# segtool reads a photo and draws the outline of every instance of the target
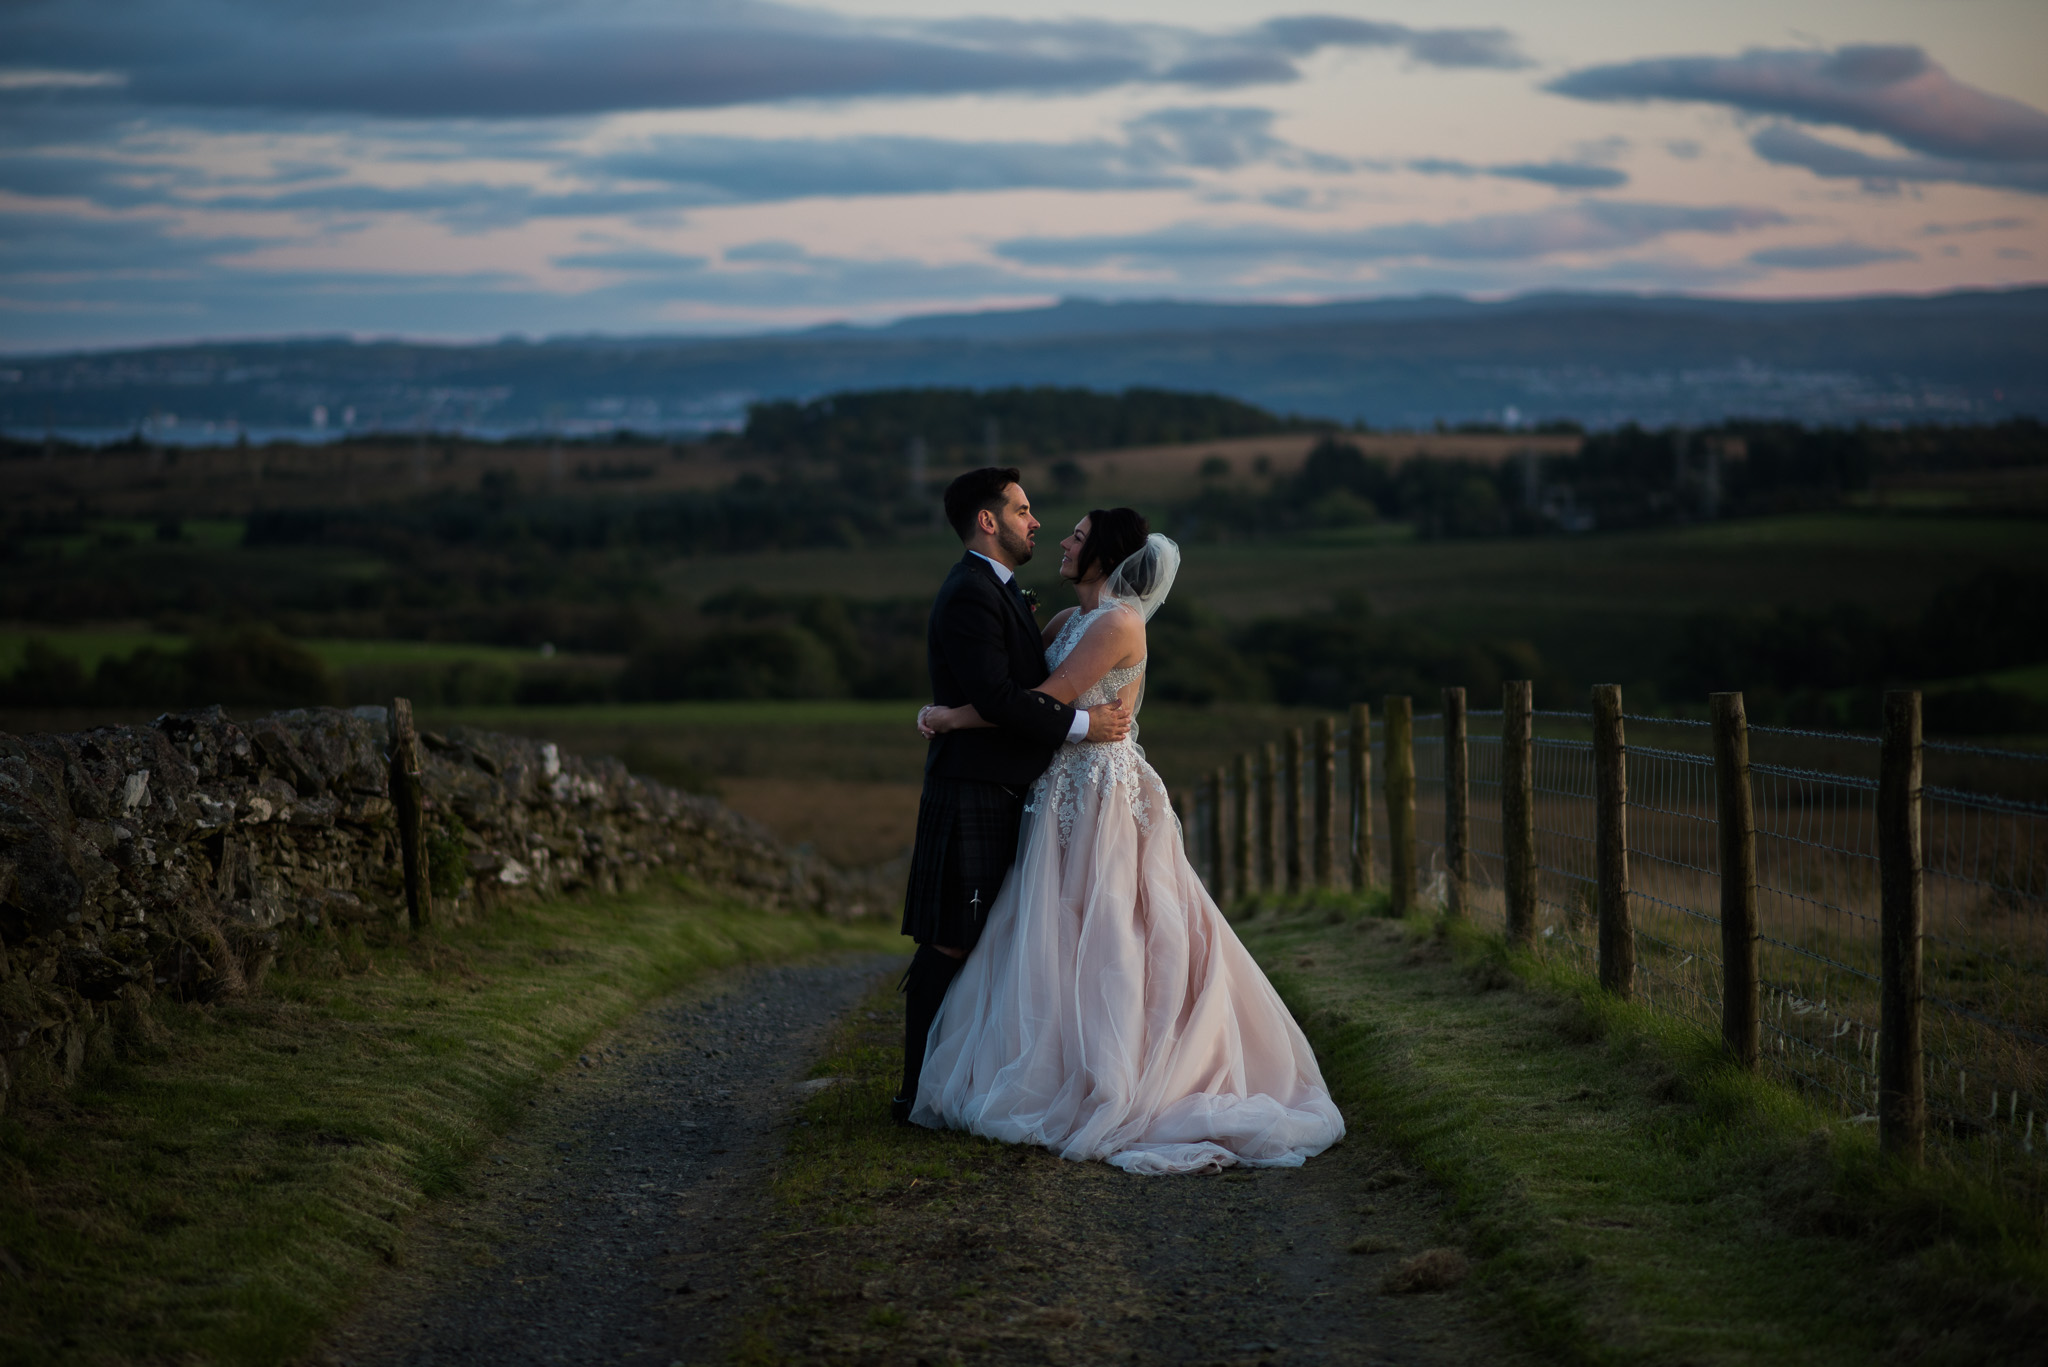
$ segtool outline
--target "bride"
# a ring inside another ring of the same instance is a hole
[[[963,1129],[1006,1142],[1039,1144],[1071,1160],[1101,1159],[1143,1175],[1211,1171],[1235,1164],[1294,1167],[1341,1139],[1345,1131],[1306,1039],[1202,886],[1188,860],[1165,788],[1137,745],[1135,727],[1126,741],[1064,745],[1028,793],[1017,858],[992,908],[980,941],[949,988],[932,1029],[911,1120],[926,1127]],[[1058,613],[1044,629],[1050,677],[1039,691],[1086,708],[1121,696],[1136,714],[1147,660],[1145,623],[1164,602],[1179,565],[1179,548],[1128,507],[1089,513],[1062,544],[1061,575],[1072,583],[1081,606]],[[927,707],[919,723],[928,733],[988,725],[972,707]]]

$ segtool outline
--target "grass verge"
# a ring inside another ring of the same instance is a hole
[[[426,1202],[461,1189],[467,1165],[524,1111],[530,1094],[585,1043],[649,1001],[717,968],[823,952],[896,946],[895,935],[806,917],[769,916],[676,881],[630,897],[564,899],[502,911],[475,925],[375,943],[360,937],[298,945],[258,997],[204,1007],[159,1004],[120,1060],[103,1064],[72,1093],[20,1107],[0,1121],[0,1359],[10,1363],[273,1363],[300,1353],[382,1267],[405,1260],[407,1216]]]
[[[2038,1221],[1999,1203],[1985,1181],[1954,1170],[1905,1171],[1881,1160],[1870,1132],[1835,1120],[1785,1089],[1729,1067],[1714,1040],[1591,988],[1474,930],[1372,919],[1332,902],[1290,911],[1261,911],[1238,927],[1306,1027],[1346,1115],[1399,1147],[1450,1191],[1478,1264],[1478,1286],[1530,1347],[1565,1361],[1709,1363],[1971,1363],[2037,1360],[2048,1271]]]

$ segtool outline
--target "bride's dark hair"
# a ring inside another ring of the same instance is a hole
[[[1111,575],[1130,556],[1145,547],[1150,533],[1148,521],[1139,513],[1128,506],[1105,510],[1096,508],[1088,513],[1089,533],[1080,551],[1076,567],[1078,581],[1086,581],[1097,568],[1103,576]],[[1150,590],[1149,574],[1144,574],[1145,583],[1133,582],[1129,586],[1134,592],[1143,593]]]

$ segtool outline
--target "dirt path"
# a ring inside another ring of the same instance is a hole
[[[485,1162],[470,1189],[412,1232],[406,1255],[365,1307],[330,1337],[315,1360],[330,1364],[710,1363],[734,1360],[836,1363],[1441,1364],[1513,1359],[1476,1323],[1464,1290],[1392,1295],[1385,1284],[1402,1262],[1443,1242],[1442,1200],[1361,1133],[1300,1170],[1237,1171],[1209,1178],[1139,1179],[1102,1165],[889,1125],[881,1113],[901,1024],[888,961],[866,960],[762,970],[708,985],[640,1016],[569,1072]],[[912,1174],[896,1189],[790,1207],[769,1186],[824,1152],[853,1153],[871,1169]],[[795,1081],[828,1051],[847,1081],[815,1094]]]
[[[768,1209],[749,1259],[748,1360],[857,1364],[1213,1364],[1446,1364],[1515,1362],[1516,1356],[1479,1322],[1463,1285],[1389,1290],[1401,1267],[1447,1244],[1444,1200],[1363,1131],[1299,1169],[1236,1170],[1209,1177],[1137,1178],[1103,1164],[1065,1162],[1040,1149],[1007,1147],[965,1136],[893,1128],[876,1118],[888,1087],[889,1038],[899,1019],[879,994],[851,1014],[834,1037],[829,1065],[851,1080],[806,1102],[778,1172],[785,1191],[802,1189],[809,1199]]]
[[[313,1360],[335,1364],[564,1364],[709,1360],[727,1336],[730,1289],[711,1254],[726,1252],[726,1233],[750,1226],[800,1077],[833,1021],[869,990],[894,960],[865,958],[730,974],[663,1002],[610,1036],[557,1079],[518,1129],[498,1145],[460,1195],[412,1230],[400,1263],[361,1309],[331,1335]],[[678,1313],[676,1290],[694,1279],[686,1313]]]

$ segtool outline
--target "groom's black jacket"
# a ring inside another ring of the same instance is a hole
[[[1074,709],[1033,690],[1047,678],[1041,633],[1014,583],[1004,584],[985,560],[970,551],[955,565],[937,594],[928,623],[928,664],[934,701],[945,706],[972,704],[993,727],[946,732],[929,742],[926,777],[962,779],[1012,786],[1028,785],[1043,772],[1069,732]]]

